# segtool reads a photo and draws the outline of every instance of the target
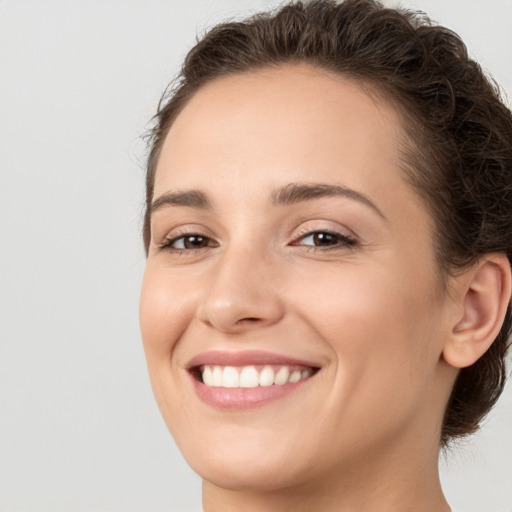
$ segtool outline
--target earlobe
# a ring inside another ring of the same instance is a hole
[[[511,268],[507,257],[503,254],[494,254],[486,256],[465,273],[457,284],[460,288],[459,293],[462,313],[455,322],[443,350],[443,358],[450,365],[457,368],[462,368],[472,365],[487,351],[500,331],[510,301],[511,291]]]

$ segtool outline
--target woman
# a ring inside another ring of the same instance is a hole
[[[438,450],[452,439],[474,432],[501,393],[505,378],[504,360],[510,328],[512,234],[512,116],[456,35],[413,14],[385,8],[371,0],[348,0],[340,4],[326,0],[285,5],[276,12],[214,27],[188,54],[180,78],[159,106],[147,170],[147,196],[144,237],[148,257],[141,299],[141,328],[153,390],[166,423],[191,467],[203,478],[204,511],[256,510],[385,511],[450,511],[438,481]]]

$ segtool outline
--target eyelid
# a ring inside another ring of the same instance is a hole
[[[359,236],[351,229],[338,223],[333,226],[333,222],[322,219],[315,220],[317,221],[304,222],[293,235],[294,239],[298,238],[302,236],[314,233],[325,232],[356,240],[360,240]]]
[[[208,231],[196,225],[184,225],[170,231],[155,244],[159,250],[165,250],[179,254],[188,253],[196,253],[210,247],[215,247],[219,245],[211,234],[207,234]],[[173,248],[172,245],[182,238],[190,237],[197,236],[207,239],[209,242],[207,246],[193,249],[185,248]]]
[[[342,232],[345,230],[322,227],[303,226],[293,238],[289,245],[305,247],[309,250],[327,251],[330,250],[340,250],[348,248],[354,248],[360,244],[360,243],[356,235],[351,231],[348,233]],[[298,242],[316,234],[323,234],[321,233],[333,235],[338,238],[338,243],[331,245],[319,246],[302,244]]]
[[[214,242],[213,238],[200,232],[194,231],[196,232],[188,232],[171,236],[168,236],[163,239],[161,243],[162,244],[168,245],[177,241],[178,240],[189,237],[201,237],[205,239],[207,239]]]
[[[319,225],[313,226],[309,224],[300,227],[293,237],[292,241],[286,244],[292,246],[298,246],[312,250],[326,251],[327,250],[338,250],[356,246],[360,244],[358,237],[350,230],[346,228],[344,229],[328,227]],[[159,250],[167,250],[176,254],[191,253],[196,253],[211,248],[220,246],[219,244],[211,234],[206,233],[210,230],[205,230],[195,226],[188,225],[179,227],[171,231],[156,244]],[[338,239],[336,243],[329,245],[312,245],[300,243],[306,238],[321,233],[332,235]],[[194,236],[201,237],[207,240],[207,245],[202,247],[192,248],[178,248],[172,247],[178,240]]]

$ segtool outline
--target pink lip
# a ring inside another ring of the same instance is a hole
[[[209,387],[192,377],[197,396],[206,404],[215,408],[230,411],[245,410],[260,407],[291,394],[299,389],[310,381],[311,377],[300,381],[296,383],[290,383],[282,385],[274,385],[266,387],[246,388],[231,388]]]
[[[203,365],[237,366],[258,365],[277,365],[300,366],[318,368],[320,364],[309,361],[301,360],[282,355],[263,351],[247,350],[245,351],[210,351],[199,354],[189,361],[185,368],[189,369]]]
[[[237,366],[258,365],[279,365],[311,367],[318,369],[319,365],[311,362],[264,351],[240,351],[236,352],[218,351],[208,351],[194,357],[187,365],[192,382],[197,395],[204,403],[215,408],[228,411],[233,411],[257,408],[289,395],[297,391],[309,382],[312,377],[295,382],[282,385],[260,386],[253,388],[233,388],[211,387],[207,386],[197,379],[196,369],[203,365]]]

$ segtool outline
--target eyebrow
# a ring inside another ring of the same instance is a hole
[[[272,204],[277,205],[288,205],[325,197],[343,197],[358,201],[371,208],[380,216],[384,219],[387,219],[374,202],[369,199],[366,195],[352,189],[339,185],[321,184],[315,183],[311,184],[307,183],[292,183],[274,192],[271,197]]]
[[[165,206],[183,206],[207,210],[212,209],[212,205],[207,196],[204,192],[197,190],[189,190],[185,191],[167,192],[151,203],[151,214]]]
[[[370,200],[367,196],[357,191],[343,186],[317,183],[291,183],[283,187],[272,192],[271,197],[271,203],[275,206],[285,206],[326,197],[343,197],[355,200],[371,208],[382,218],[387,219],[374,202]],[[184,191],[170,191],[163,194],[151,203],[151,214],[165,206],[182,206],[205,210],[212,210],[212,204],[205,193],[199,190],[188,190]]]

